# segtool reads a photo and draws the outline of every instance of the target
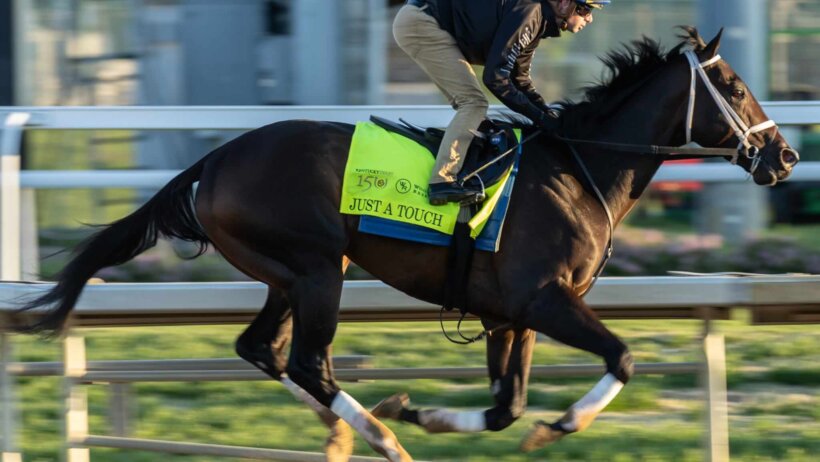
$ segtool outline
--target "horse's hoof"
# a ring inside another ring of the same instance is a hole
[[[362,434],[372,449],[386,458],[389,462],[413,462],[412,458],[399,442],[394,433],[386,426],[371,414],[367,418],[369,424],[367,429]]]
[[[337,419],[335,423],[328,425],[331,431],[324,446],[327,462],[348,462],[354,447],[354,434],[352,428],[345,422],[341,419]]]
[[[371,412],[372,415],[377,418],[386,418],[396,420],[400,420],[400,415],[402,410],[407,408],[410,402],[409,396],[405,393],[397,393],[383,400],[374,407]]]
[[[569,433],[565,431],[556,423],[550,424],[543,421],[537,421],[533,426],[529,432],[523,439],[520,445],[521,452],[530,452],[541,448],[557,441]]]

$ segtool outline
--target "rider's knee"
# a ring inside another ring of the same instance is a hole
[[[607,358],[607,372],[611,373],[620,381],[625,384],[627,383],[634,374],[634,361],[630,352],[625,348],[621,353]]]
[[[489,103],[486,97],[479,89],[477,89],[473,92],[466,92],[454,96],[452,102],[453,107],[460,111],[468,111],[486,114],[489,108]]]

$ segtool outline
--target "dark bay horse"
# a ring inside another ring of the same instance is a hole
[[[215,246],[235,267],[269,286],[268,298],[260,314],[237,341],[237,352],[285,386],[319,413],[332,432],[326,449],[330,460],[348,460],[355,428],[375,450],[393,462],[412,460],[378,416],[416,423],[431,432],[502,430],[523,414],[535,332],[602,357],[607,374],[556,423],[537,423],[521,445],[527,451],[586,428],[629,380],[634,371],[628,347],[601,323],[582,298],[592,281],[611,234],[607,213],[564,140],[540,135],[525,145],[499,252],[476,252],[470,272],[467,309],[488,327],[503,327],[487,339],[487,361],[495,407],[479,412],[409,409],[404,395],[386,399],[371,414],[336,384],[329,352],[336,329],[344,271],[351,260],[386,283],[410,295],[432,303],[443,303],[447,249],[356,232],[360,218],[339,213],[342,178],[354,127],[348,124],[310,121],[287,121],[256,129],[220,147],[172,180],[136,212],[111,224],[88,239],[58,277],[56,287],[23,308],[47,307],[46,315],[20,331],[55,332],[62,327],[88,279],[103,267],[124,263],[155,244],[160,235]],[[679,146],[694,141],[707,147],[739,149],[732,160],[750,173],[756,184],[771,185],[788,177],[798,158],[736,73],[717,56],[720,34],[707,45],[691,27],[682,43],[667,53],[647,38],[605,58],[611,77],[587,90],[584,102],[565,104],[560,136],[599,142],[574,144],[617,225],[633,208],[665,157],[647,154],[649,144]],[[614,143],[646,145],[647,152],[620,152]],[[524,137],[536,129],[524,126]]]

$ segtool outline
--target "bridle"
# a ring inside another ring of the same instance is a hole
[[[770,119],[752,126],[748,127],[736,112],[715,87],[706,74],[706,68],[716,63],[722,58],[718,54],[706,61],[700,63],[696,54],[688,49],[685,53],[690,65],[690,90],[686,122],[685,125],[687,146],[692,142],[692,130],[697,80],[696,75],[700,77],[725,119],[734,132],[739,141],[737,149],[730,162],[736,165],[739,153],[743,153],[746,158],[751,159],[750,174],[754,173],[758,166],[761,159],[760,154],[760,149],[748,142],[750,135],[773,127],[777,130],[777,124]]]
[[[572,148],[574,144],[594,145],[614,151],[682,158],[725,157],[731,157],[731,164],[736,164],[741,153],[752,162],[749,173],[753,174],[760,162],[760,149],[748,142],[750,135],[777,126],[775,122],[770,119],[758,124],[748,127],[707,76],[705,69],[721,60],[721,56],[717,55],[701,63],[693,50],[688,50],[684,53],[690,64],[690,88],[685,126],[686,143],[682,146],[670,146],[622,143],[570,138],[554,135],[558,139],[564,141]],[[738,148],[704,148],[692,140],[692,132],[698,75],[700,77],[716,105],[739,140]],[[541,130],[536,130],[519,143],[469,174],[461,181],[465,181],[511,153],[525,143],[541,134]]]

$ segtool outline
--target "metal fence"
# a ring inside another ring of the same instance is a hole
[[[24,244],[21,234],[21,189],[50,188],[161,187],[178,172],[174,171],[123,170],[115,172],[85,171],[21,171],[20,155],[23,130],[248,130],[274,122],[295,119],[313,119],[354,123],[376,115],[391,119],[401,118],[423,126],[443,126],[448,124],[454,112],[447,106],[343,106],[153,107],[128,106],[124,107],[0,107],[0,205],[0,280],[21,280],[22,248],[33,253],[31,241]],[[700,181],[705,182],[746,181],[748,176],[742,169],[726,164],[699,164],[695,165],[664,165],[656,175],[654,181]],[[820,101],[803,102],[767,102],[761,103],[771,119],[785,127],[820,123]],[[820,180],[820,162],[803,162],[792,176],[792,180]],[[503,111],[504,107],[494,106],[493,111]]]
[[[706,415],[706,459],[725,461],[728,457],[728,422],[726,398],[724,338],[712,329],[714,319],[727,319],[730,307],[751,309],[753,323],[797,323],[820,322],[820,276],[783,276],[735,277],[731,276],[687,277],[602,278],[586,299],[603,319],[698,319],[704,322],[702,340],[703,360],[699,362],[638,364],[637,373],[664,374],[699,373],[703,379]],[[84,339],[76,330],[64,340],[64,367],[54,363],[36,364],[13,363],[9,357],[10,338],[3,334],[2,395],[5,451],[11,456],[16,454],[13,382],[13,376],[62,375],[67,383],[65,406],[66,457],[69,462],[89,461],[89,447],[100,447],[294,461],[322,460],[320,454],[129,438],[123,430],[129,426],[123,418],[113,419],[114,435],[93,435],[88,432],[88,412],[83,384],[108,382],[122,396],[123,385],[143,381],[264,380],[266,376],[234,361],[221,359],[206,360],[86,362]],[[73,327],[124,327],[142,325],[186,325],[249,322],[264,303],[266,287],[258,283],[166,283],[144,284],[111,283],[88,286],[78,304],[71,322]],[[409,297],[379,282],[371,281],[353,281],[345,283],[341,303],[341,318],[343,322],[428,320],[437,318],[438,307]],[[340,379],[359,380],[486,377],[486,367],[370,369],[360,358],[347,358],[338,364]],[[11,321],[15,300],[50,288],[52,284],[0,283],[0,327]],[[604,371],[601,365],[534,366],[533,376],[550,377],[601,375]],[[115,411],[126,406],[114,404]]]

